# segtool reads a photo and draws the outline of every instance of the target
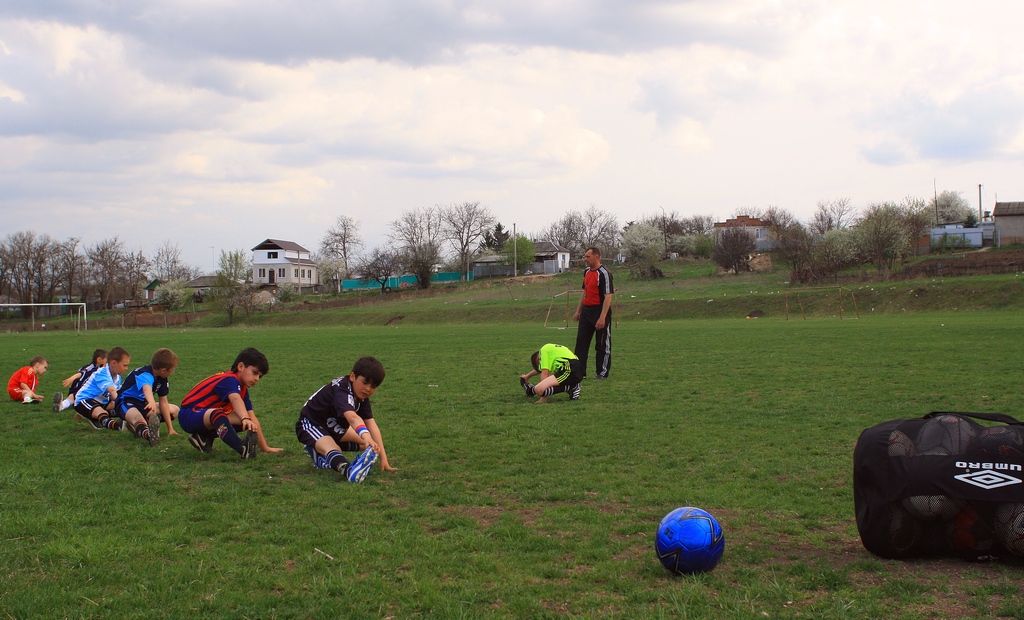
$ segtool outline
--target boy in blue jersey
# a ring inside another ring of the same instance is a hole
[[[114,414],[121,418],[126,428],[131,430],[135,436],[147,441],[152,446],[158,445],[160,438],[160,422],[161,416],[168,427],[168,434],[175,434],[172,423],[179,413],[179,407],[168,402],[169,384],[168,378],[174,371],[178,363],[178,357],[170,349],[160,348],[153,354],[150,365],[135,369],[124,379],[115,403]]]
[[[122,430],[122,423],[120,419],[111,415],[121,382],[121,376],[127,369],[130,363],[130,354],[122,347],[115,347],[107,353],[107,364],[94,371],[76,392],[75,419],[84,419],[95,429]]]
[[[96,349],[93,354],[91,363],[82,367],[73,375],[62,381],[62,386],[69,389],[68,397],[64,398],[62,392],[56,392],[53,399],[53,408],[54,412],[62,411],[71,407],[75,404],[75,396],[81,386],[89,377],[94,372],[107,363],[107,351],[103,349]]]
[[[583,364],[571,350],[561,345],[549,343],[531,355],[531,362],[533,370],[520,376],[520,382],[527,397],[535,395],[541,397],[535,402],[539,404],[547,402],[547,398],[555,393],[568,392],[570,401],[579,399],[584,370]],[[541,375],[541,380],[535,385],[530,384],[529,379],[536,375]]]
[[[388,461],[381,433],[373,417],[370,398],[385,378],[384,366],[374,357],[363,357],[357,361],[349,375],[336,378],[313,394],[304,405],[296,425],[296,434],[317,468],[337,470],[350,482],[363,482],[379,455],[382,469],[393,470]],[[351,463],[342,454],[343,450],[363,452]]]
[[[204,453],[211,453],[213,449],[213,440],[218,437],[241,455],[244,460],[257,457],[257,447],[266,452],[279,452],[282,448],[272,448],[267,445],[259,422],[255,415],[248,393],[270,369],[266,356],[254,348],[247,348],[239,353],[229,371],[215,374],[196,385],[183,399],[178,419],[180,427],[189,435],[189,442],[198,450]],[[247,431],[243,437],[239,437],[238,430]]]

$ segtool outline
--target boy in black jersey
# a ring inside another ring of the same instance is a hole
[[[389,464],[380,431],[373,417],[370,398],[385,378],[384,366],[374,357],[363,357],[357,361],[349,375],[336,378],[313,394],[304,405],[296,425],[297,438],[305,447],[315,466],[321,469],[332,469],[341,473],[351,482],[362,482],[369,473],[377,458],[381,458],[381,467],[386,470],[394,469]],[[351,451],[363,451],[351,464],[341,453],[346,450]]]

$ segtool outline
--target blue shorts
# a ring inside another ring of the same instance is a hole
[[[202,409],[182,408],[179,413],[178,419],[178,423],[182,430],[189,434],[200,433],[204,433],[209,431],[204,424],[204,418],[205,414],[208,409]]]
[[[143,417],[147,417],[146,407],[146,403],[147,402],[129,398],[124,398],[115,405],[114,414],[124,420],[128,410],[136,408]]]

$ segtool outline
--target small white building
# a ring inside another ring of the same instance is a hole
[[[317,265],[311,258],[311,252],[297,243],[289,241],[267,239],[252,249],[253,282],[258,285],[262,284],[271,285],[292,284],[300,290],[311,289],[319,283]]]
[[[973,228],[965,228],[962,223],[949,223],[937,227],[933,227],[930,232],[930,239],[932,247],[960,247],[981,248],[983,244],[983,229],[979,227]]]
[[[548,241],[536,241],[534,247],[536,269],[532,269],[537,273],[561,273],[569,269],[570,265],[570,251],[554,242]]]

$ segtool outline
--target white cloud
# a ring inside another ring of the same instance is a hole
[[[102,4],[59,0],[0,8],[0,211],[26,213],[22,220],[7,218],[0,234],[27,227],[94,240],[107,236],[111,219],[130,238],[171,237],[204,256],[210,246],[247,247],[270,235],[290,237],[311,247],[341,209],[365,220],[364,232],[379,239],[401,209],[466,200],[488,202],[502,220],[536,231],[565,211],[595,203],[627,220],[662,206],[686,213],[730,214],[737,206],[778,204],[806,216],[818,199],[847,195],[856,200],[897,199],[927,190],[938,175],[963,188],[981,182],[1005,200],[1024,191],[1017,168],[1024,151],[1024,58],[1015,32],[1024,8],[987,2],[975,6],[949,0],[907,2],[806,0],[526,2],[430,1],[328,2],[302,7],[282,2],[116,0]],[[89,212],[104,222],[87,231]]]

